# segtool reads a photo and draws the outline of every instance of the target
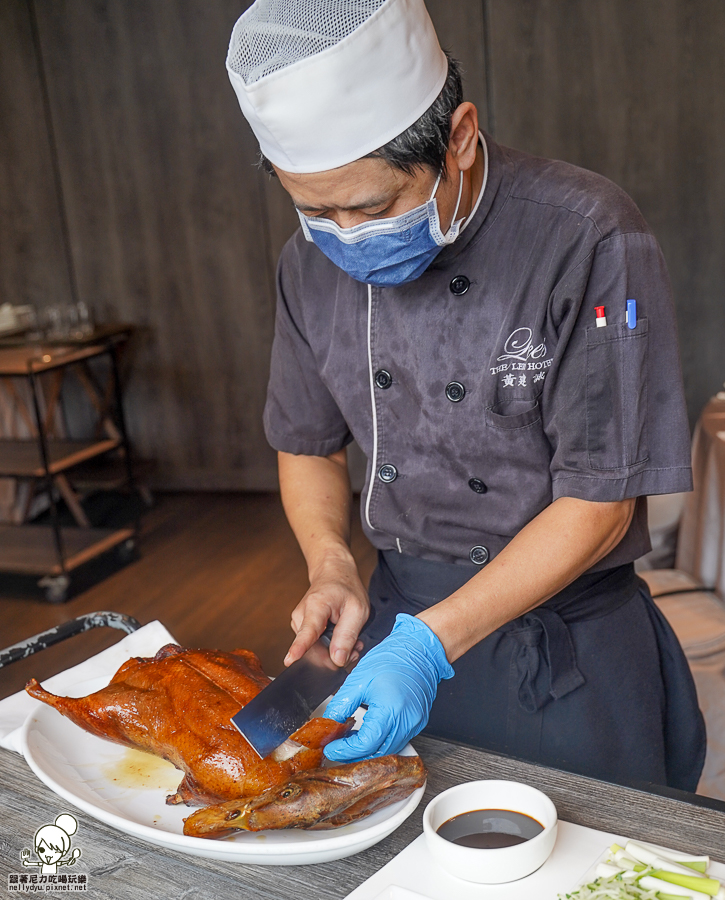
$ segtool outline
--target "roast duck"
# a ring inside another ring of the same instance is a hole
[[[261,759],[229,719],[270,682],[254,652],[189,649],[168,643],[151,658],[132,658],[120,667],[106,687],[83,698],[53,696],[32,678],[25,690],[33,697],[49,705],[91,734],[165,758],[184,774],[176,792],[165,802],[208,807],[185,819],[184,834],[220,838],[238,829],[252,831],[274,828],[333,828],[357,820],[411,793],[425,781],[425,768],[418,757],[391,756],[328,768],[321,767],[324,745],[349,733],[354,720],[340,723],[324,718],[311,719],[270,756]]]

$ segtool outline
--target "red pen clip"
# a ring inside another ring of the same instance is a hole
[[[596,323],[597,327],[605,327],[607,323],[604,306],[596,306],[595,309],[596,319]]]

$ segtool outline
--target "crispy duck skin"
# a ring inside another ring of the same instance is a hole
[[[152,658],[133,658],[122,665],[105,688],[83,698],[58,697],[44,690],[34,678],[26,686],[27,693],[51,706],[85,730],[97,736],[162,757],[185,773],[176,793],[167,798],[167,802],[199,806],[256,795],[277,784],[284,783],[297,772],[320,766],[324,745],[348,733],[353,720],[341,724],[328,719],[312,719],[289,739],[300,745],[287,760],[270,756],[262,760],[229,720],[269,682],[255,654],[245,650],[225,651],[187,649],[168,643]]]
[[[284,783],[269,788],[258,796],[211,806],[197,811],[185,819],[184,835],[207,838],[223,838],[238,831],[258,831],[270,829],[293,828],[323,830],[339,827],[366,817],[377,810],[406,797],[426,782],[426,770],[421,758],[390,755],[354,763],[299,772]]]

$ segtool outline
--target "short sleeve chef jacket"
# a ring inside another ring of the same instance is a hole
[[[503,147],[487,136],[490,175],[479,207],[463,234],[414,282],[394,288],[368,288],[341,271],[298,231],[284,247],[278,271],[278,306],[265,420],[266,435],[273,448],[293,454],[329,455],[356,438],[369,461],[361,508],[365,532],[375,547],[446,562],[480,562],[494,557],[535,516],[559,496],[604,502],[691,489],[690,448],[669,279],[659,246],[633,201],[607,178],[562,162],[537,158]],[[595,569],[630,563],[649,549],[645,499],[640,500],[627,536]],[[637,327],[628,329],[625,315],[627,299],[637,300]],[[596,327],[596,306],[605,306],[607,327]]]

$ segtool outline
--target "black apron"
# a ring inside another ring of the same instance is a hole
[[[705,729],[688,663],[671,627],[652,600],[645,583],[635,575],[632,563],[581,577],[538,608],[505,624],[454,662],[455,677],[440,684],[425,733],[617,783],[642,785],[649,782],[695,792],[704,761],[706,745]],[[372,613],[363,633],[367,651],[389,634],[398,612],[415,615],[453,593],[481,570],[472,566],[435,562],[383,550],[369,587]]]

